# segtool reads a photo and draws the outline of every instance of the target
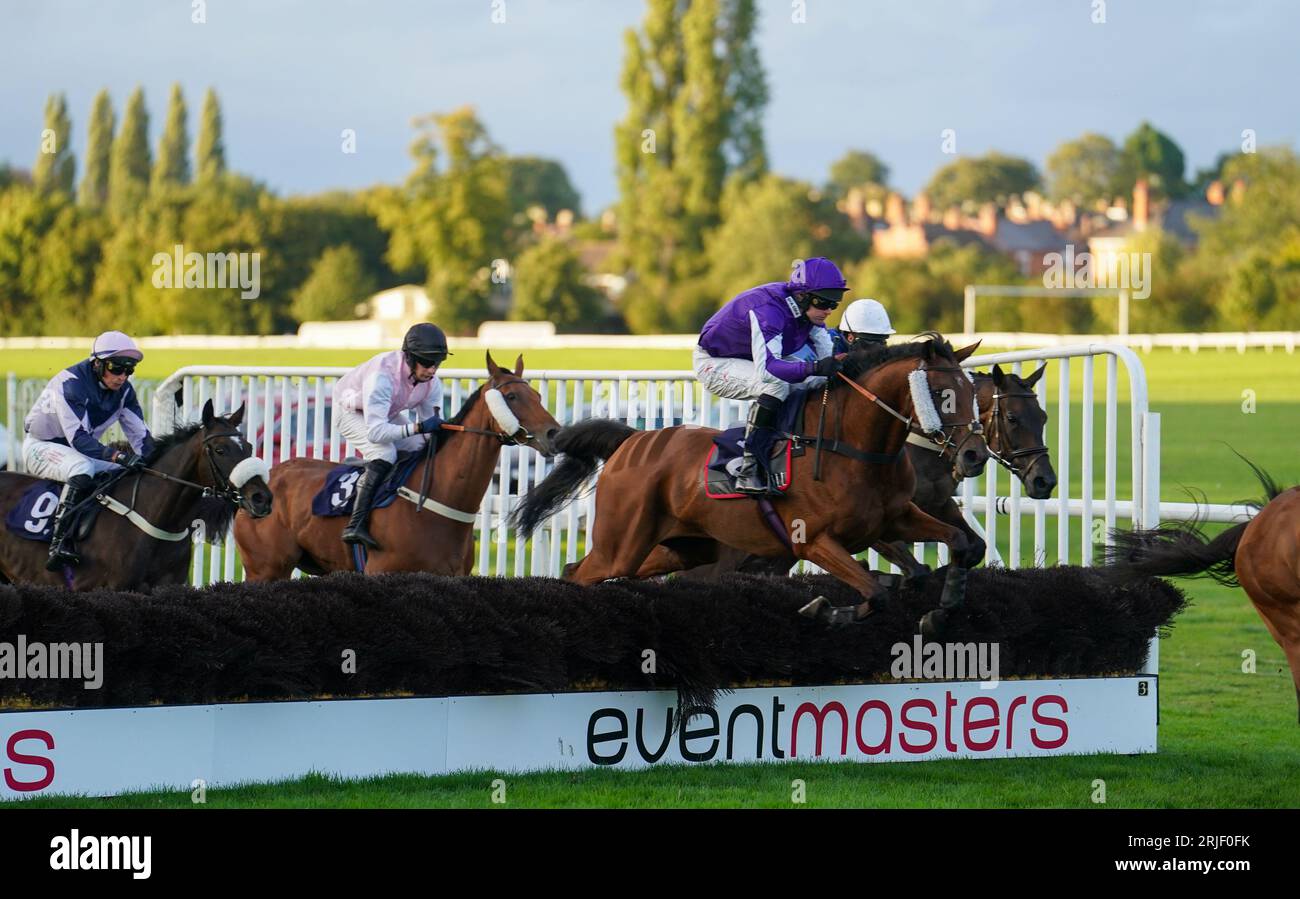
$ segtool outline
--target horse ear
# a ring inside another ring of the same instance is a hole
[[[235,427],[239,427],[242,422],[245,411],[246,403],[241,403],[241,406],[232,414],[227,419],[228,422]]]
[[[999,364],[995,364],[992,371],[994,383],[998,388],[1003,388],[1005,381],[1005,375]]]
[[[959,363],[965,360],[973,354],[978,348],[982,342],[982,339],[966,347],[954,351],[954,357]]]
[[[1043,363],[1034,373],[1027,378],[1023,379],[1025,386],[1032,388],[1043,375],[1045,372],[1047,367],[1047,363]]]
[[[499,370],[499,366],[494,361],[491,356],[490,350],[485,352],[486,368],[489,375],[494,375]]]
[[[517,358],[514,373],[516,377],[522,376],[524,369],[524,363],[522,353]]]
[[[202,410],[202,423],[205,428],[211,427],[215,417],[213,403],[210,398],[205,404]]]

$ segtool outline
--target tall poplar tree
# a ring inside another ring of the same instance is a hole
[[[105,89],[97,94],[93,103],[88,131],[87,149],[84,170],[78,193],[79,202],[84,206],[95,209],[103,208],[108,198],[110,155],[116,121],[109,92]]]
[[[39,149],[32,173],[33,183],[37,190],[47,194],[57,192],[72,196],[75,173],[75,156],[72,152],[70,144],[71,123],[68,114],[66,100],[62,93],[50,95],[46,103],[44,125]]]
[[[205,94],[198,137],[196,174],[199,183],[210,181],[220,176],[226,169],[225,150],[223,136],[223,122],[218,98],[214,90],[210,87]]]
[[[132,93],[125,108],[121,129],[113,142],[110,164],[109,187],[109,209],[114,218],[120,220],[130,216],[147,194],[151,165],[151,156],[148,144],[148,117],[143,90],[138,86]]]
[[[723,187],[730,173],[749,181],[766,168],[760,115],[768,97],[753,39],[755,14],[753,0],[650,0],[641,30],[628,29],[621,84],[628,101],[627,115],[615,130],[620,193],[619,226],[621,257],[632,276],[623,311],[634,331],[695,328],[720,302],[703,284],[710,264],[704,251],[706,235],[720,224]]]
[[[180,83],[174,83],[171,89],[167,117],[151,179],[151,189],[155,191],[167,186],[182,186],[190,182],[189,139],[187,123],[187,109]]]

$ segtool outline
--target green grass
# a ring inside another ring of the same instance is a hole
[[[900,764],[814,764],[666,767],[640,772],[594,771],[509,775],[489,771],[436,778],[398,776],[342,783],[318,775],[286,783],[208,790],[206,807],[491,807],[491,781],[499,776],[507,780],[507,807],[791,807],[791,780],[805,780],[809,807],[1092,807],[1093,780],[1105,779],[1108,807],[1300,807],[1300,739],[1294,690],[1284,659],[1243,592],[1200,581],[1179,582],[1194,600],[1161,647],[1159,754],[1149,756],[923,762]],[[1220,441],[1231,444],[1289,484],[1300,479],[1293,441],[1300,421],[1300,357],[1262,351],[1188,354],[1159,351],[1141,355],[1149,382],[1151,409],[1162,413],[1162,495],[1165,500],[1186,500],[1180,484],[1203,489],[1212,502],[1228,502],[1259,495],[1258,483]],[[183,362],[246,364],[349,364],[369,354],[276,351],[151,354],[141,374],[159,378]],[[526,351],[530,368],[688,368],[690,355],[683,351],[603,352]],[[100,799],[37,799],[22,806],[132,807],[192,807],[188,790]],[[13,369],[28,377],[49,374],[71,362],[66,353],[5,351],[0,372]],[[1072,366],[1072,442],[1081,440],[1082,365]],[[1243,650],[1257,653],[1257,674],[1241,673]],[[1242,411],[1245,390],[1255,391],[1256,412]],[[1121,464],[1119,496],[1124,497],[1130,474]],[[1055,547],[1055,519],[1047,517],[1048,546]],[[1080,472],[1077,465],[1071,471],[1072,495],[1078,495]],[[1122,437],[1127,434],[1127,403],[1119,407]],[[1024,540],[1032,537],[1032,516],[1023,518]],[[1056,442],[1055,414],[1046,435],[1050,445]],[[1100,493],[1101,458],[1096,458],[1096,491]],[[515,352],[502,349],[495,358],[513,360]],[[1006,520],[1001,519],[999,540],[1005,548]],[[1105,409],[1095,407],[1099,435]],[[1048,401],[1056,409],[1055,386]]]

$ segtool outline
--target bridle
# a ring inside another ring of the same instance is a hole
[[[954,476],[961,479],[956,467],[958,458],[962,450],[970,440],[983,435],[983,428],[978,411],[978,400],[972,400],[973,419],[968,423],[957,421],[942,423],[938,429],[927,433],[917,431],[936,448],[942,458],[952,461]],[[917,370],[924,371],[942,371],[953,372],[963,377],[969,377],[965,369],[958,366],[943,366],[935,367],[929,366],[923,361]],[[966,435],[959,441],[955,440],[956,430],[964,427],[968,429]],[[972,388],[977,398],[977,390],[972,383]]]
[[[1031,391],[1001,392],[995,386],[990,416],[990,437],[988,441],[990,456],[1001,465],[1017,477],[1023,479],[1024,474],[1036,464],[1037,458],[1022,467],[1016,464],[1014,460],[1027,456],[1040,456],[1051,452],[1046,445],[1040,444],[1035,446],[1003,453],[996,450],[994,445],[1003,442],[1002,415],[1010,415],[1000,401],[1009,397],[1014,397],[1038,400],[1037,394]]]
[[[497,438],[503,445],[524,445],[534,439],[534,435],[520,422],[520,427],[512,434],[507,434],[502,430],[484,429],[444,423],[442,427],[446,430],[493,437]],[[489,381],[483,385],[482,391],[495,390],[500,391],[500,387],[518,384],[528,386],[528,382],[521,378],[513,378],[496,385]],[[500,424],[493,415],[493,423]]]

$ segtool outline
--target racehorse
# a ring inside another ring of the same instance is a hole
[[[121,471],[112,476],[111,486],[100,485],[95,494],[110,497],[109,514],[99,511],[87,535],[78,540],[81,565],[54,572],[45,571],[49,544],[16,537],[0,525],[0,582],[51,584],[84,591],[97,588],[134,589],[188,583],[191,558],[191,526],[201,523],[206,537],[224,537],[237,508],[259,519],[270,514],[273,497],[266,481],[266,463],[253,457],[251,448],[238,430],[244,414],[244,406],[228,417],[215,416],[211,400],[202,409],[202,420],[158,438],[142,472]],[[18,473],[0,473],[0,509],[11,509],[39,479]]]
[[[1260,511],[1249,521],[1235,525],[1212,538],[1206,538],[1197,521],[1113,533],[1114,545],[1107,549],[1105,574],[1120,582],[1136,575],[1209,577],[1226,586],[1243,588],[1269,631],[1286,656],[1296,690],[1298,711],[1300,717],[1300,485],[1283,491],[1265,471],[1242,457],[1255,473],[1265,492],[1264,502],[1254,504]]]
[[[933,438],[955,446],[957,464],[964,476],[979,472],[989,456],[974,409],[974,388],[958,364],[975,350],[975,345],[956,352],[939,334],[903,346],[858,348],[848,355],[839,376],[831,380],[825,405],[809,401],[802,412],[802,435],[830,434],[818,479],[812,471],[822,453],[817,448],[794,460],[789,491],[771,503],[709,500],[700,485],[699,470],[718,431],[689,425],[639,432],[617,421],[595,419],[564,429],[556,443],[565,457],[544,480],[523,497],[512,518],[526,534],[575,495],[602,459],[607,461],[597,483],[592,553],[565,569],[564,579],[587,585],[616,577],[653,577],[715,560],[720,542],[755,555],[807,558],[855,589],[864,600],[851,608],[832,609],[826,597],[817,597],[804,612],[838,625],[863,620],[883,604],[889,593],[851,555],[880,540],[935,540],[947,544],[952,556],[940,610],[927,614],[927,633],[941,628],[947,611],[963,601],[969,542],[962,530],[926,515],[911,501],[916,478],[903,450],[912,419],[924,420]],[[935,396],[951,411],[947,420],[937,412]]]
[[[1046,371],[1046,363],[1025,379],[1004,371],[996,364],[991,373],[972,371],[976,387],[980,416],[991,458],[1020,479],[1030,499],[1048,499],[1058,482],[1043,435],[1048,416],[1039,403],[1033,388]],[[970,541],[969,557],[977,560],[985,556],[986,542],[967,522],[954,498],[960,480],[952,447],[930,441],[914,426],[907,439],[906,451],[916,473],[916,489],[912,500],[924,513],[961,529]],[[792,554],[780,559],[757,556],[723,545],[716,561],[681,573],[688,578],[709,579],[733,571],[784,576],[795,562]],[[885,558],[899,566],[907,579],[928,573],[928,568],[917,561],[906,542],[896,541],[872,546]]]
[[[550,458],[559,424],[543,406],[541,398],[523,378],[523,357],[518,358],[514,372],[498,366],[487,353],[487,382],[472,393],[455,416],[433,439],[432,453],[414,467],[405,484],[413,497],[428,497],[423,507],[399,497],[390,506],[372,511],[371,532],[383,548],[366,554],[365,572],[415,571],[449,575],[470,575],[474,560],[473,522],[497,465],[502,446],[511,443],[530,446]],[[238,515],[234,533],[249,581],[288,579],[295,567],[312,574],[357,570],[357,561],[341,537],[348,518],[313,516],[312,500],[337,462],[297,457],[274,466],[270,483],[277,496],[275,514],[261,521]]]

